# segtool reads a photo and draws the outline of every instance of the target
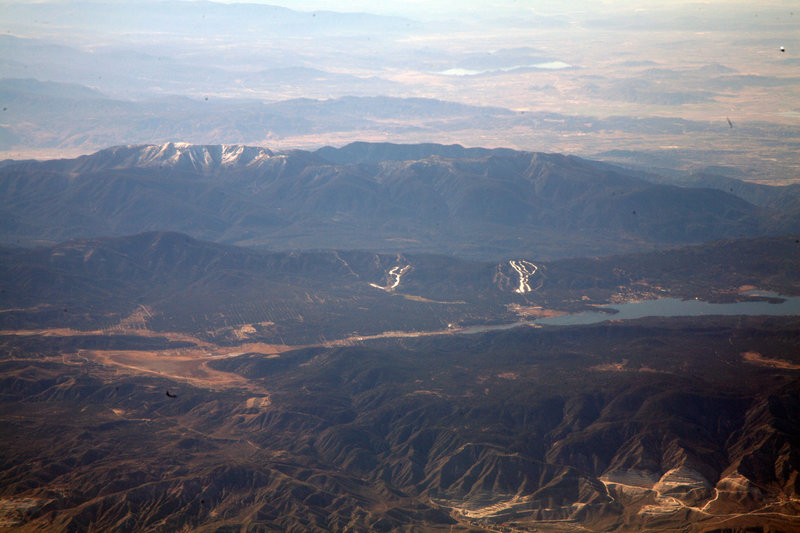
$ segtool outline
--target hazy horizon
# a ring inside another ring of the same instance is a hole
[[[259,144],[280,148],[340,145],[354,140],[408,142],[421,141],[551,151],[596,156],[615,150],[675,153],[675,167],[733,164],[753,169],[751,179],[796,180],[800,163],[795,146],[800,138],[800,87],[797,21],[790,1],[754,6],[747,2],[538,2],[533,6],[510,2],[412,2],[310,1],[292,2],[69,2],[11,2],[1,5],[0,78],[76,84],[94,89],[112,110],[98,116],[95,106],[67,105],[71,116],[62,127],[40,115],[63,104],[21,90],[18,83],[0,94],[7,110],[0,126],[0,158],[42,157],[86,153],[111,144],[173,141]],[[335,102],[344,97],[424,98],[517,113],[518,119],[486,120],[449,114],[446,121],[420,116],[411,121],[402,114],[356,125],[353,119],[325,119],[327,112],[286,117],[284,110],[267,113],[263,106],[300,99]],[[213,108],[250,105],[244,116],[263,116],[261,126],[226,125],[209,116],[196,121],[198,111],[163,99],[178,97]],[[329,125],[300,127],[300,119]],[[121,116],[151,116],[148,122]],[[90,123],[94,130],[83,131],[78,125]],[[336,131],[335,123],[351,125]],[[645,127],[643,120],[661,121]]]

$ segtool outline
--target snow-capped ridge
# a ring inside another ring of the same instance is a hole
[[[132,168],[171,168],[206,173],[222,169],[255,167],[273,158],[282,155],[262,147],[239,145],[198,145],[181,142],[169,142],[158,145],[128,145],[112,147],[78,159],[76,167],[73,172],[85,172],[89,170],[102,170]]]

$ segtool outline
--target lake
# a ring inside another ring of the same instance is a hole
[[[534,324],[549,325],[583,325],[597,323],[608,320],[621,320],[648,317],[668,317],[718,315],[760,315],[779,316],[800,315],[800,297],[787,297],[773,293],[759,292],[747,294],[783,299],[781,303],[772,303],[765,301],[750,301],[730,303],[713,303],[697,300],[683,300],[675,298],[666,298],[621,304],[611,304],[599,308],[619,311],[613,314],[596,311],[589,311],[536,320]]]

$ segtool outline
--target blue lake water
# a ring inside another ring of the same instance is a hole
[[[745,295],[783,299],[780,303],[771,303],[767,301],[752,301],[718,304],[695,300],[682,300],[674,298],[666,298],[621,304],[612,304],[600,307],[599,309],[616,309],[616,313],[589,311],[530,321],[501,324],[470,326],[453,332],[459,334],[472,334],[510,329],[522,326],[548,325],[553,326],[588,325],[610,320],[620,320],[653,317],[705,316],[710,315],[788,316],[800,315],[800,297],[790,297],[764,291],[748,291]]]
[[[750,301],[718,304],[695,300],[682,300],[674,298],[667,298],[622,304],[603,305],[602,309],[615,309],[618,313],[609,313],[589,311],[550,318],[535,320],[535,324],[548,325],[583,325],[597,323],[608,320],[620,320],[653,317],[701,316],[710,315],[746,315],[755,316],[760,315],[779,316],[800,315],[800,297],[787,297],[772,293],[761,292],[748,294],[784,299],[779,303],[772,303],[765,301]]]

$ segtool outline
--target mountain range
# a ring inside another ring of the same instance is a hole
[[[654,252],[599,258],[566,259],[533,263],[523,258],[497,262],[479,262],[432,254],[382,254],[364,251],[308,251],[272,252],[199,241],[178,233],[152,232],[126,237],[76,240],[49,247],[0,249],[0,328],[7,330],[71,327],[77,330],[119,332],[136,322],[138,330],[187,333],[216,342],[254,341],[298,345],[382,334],[388,331],[457,331],[468,326],[504,323],[571,312],[593,310],[602,305],[623,301],[668,297],[723,302],[757,299],[742,292],[741,287],[754,287],[788,296],[800,292],[795,273],[800,266],[800,247],[795,236],[734,240]],[[526,263],[528,276],[516,269]]]
[[[0,533],[131,531],[153,533],[333,532],[454,533],[792,533],[800,529],[800,141],[796,15],[788,2],[642,2],[634,10],[620,2],[456,2],[276,1],[280,6],[227,0],[0,0]]]
[[[329,144],[342,145],[354,141],[390,139],[394,142],[464,143],[481,146],[539,147],[540,151],[567,152],[613,163],[635,166],[670,176],[709,171],[773,184],[795,180],[797,164],[790,140],[798,137],[800,130],[791,124],[777,125],[755,120],[738,124],[732,132],[723,118],[713,121],[663,116],[619,116],[597,117],[546,110],[518,110],[482,101],[470,104],[451,101],[444,97],[409,97],[400,84],[384,78],[343,73],[313,62],[311,66],[272,65],[261,70],[222,74],[208,65],[180,65],[166,58],[149,55],[124,54],[120,57],[66,51],[43,42],[0,35],[0,50],[31,63],[6,68],[9,77],[0,80],[0,158],[54,158],[94,152],[109,146],[148,143],[161,144],[178,139],[197,144],[231,143],[314,149]],[[36,80],[32,57],[46,57],[62,69],[79,61],[96,70],[101,65],[135,64],[130,68],[107,78],[124,90],[143,81],[128,78],[130,72],[154,71],[153,77],[168,76],[169,80],[151,81],[160,88],[132,99],[99,90],[94,83],[99,74],[74,72],[68,68],[65,76],[40,74]],[[241,87],[241,96],[174,89],[163,93],[181,78],[191,84],[200,71],[224,78],[222,91],[231,86]],[[278,94],[266,100],[251,90],[254,84]],[[768,148],[770,157],[762,156],[754,147]]]
[[[797,188],[770,188],[775,199],[758,206],[726,190],[666,185],[641,172],[569,156],[498,149],[473,149],[452,145],[401,145],[358,143],[335,149],[276,151],[255,147],[169,143],[162,145],[120,146],[75,159],[12,163],[0,167],[0,239],[7,244],[53,243],[73,238],[128,234],[154,230],[180,231],[205,240],[278,249],[366,249],[385,252],[436,252],[477,259],[497,259],[513,255],[542,259],[615,253],[701,242],[712,239],[790,233],[798,226]]]
[[[621,320],[608,305],[664,298],[775,306],[799,293],[800,243],[797,187],[768,187],[706,172],[678,179],[564,155],[432,144],[355,143],[339,148],[282,151],[253,146],[170,143],[114,147],[74,159],[5,162],[0,167],[0,447],[0,530],[17,531],[473,531],[604,531],[789,532],[800,528],[800,433],[795,414],[800,406],[798,316],[658,316]],[[602,313],[603,322],[584,326],[554,325],[546,320],[581,312]]]

